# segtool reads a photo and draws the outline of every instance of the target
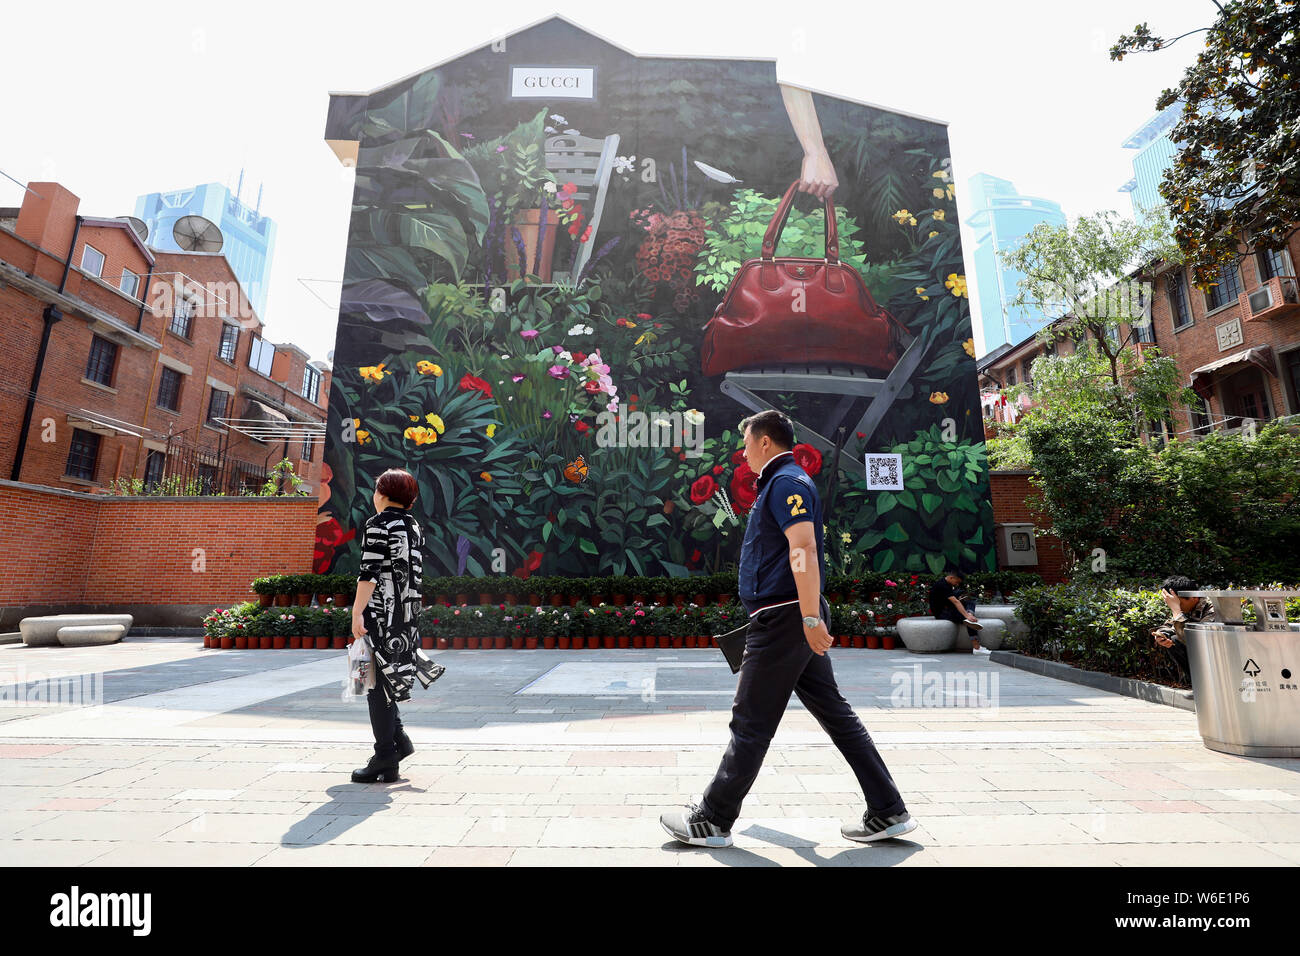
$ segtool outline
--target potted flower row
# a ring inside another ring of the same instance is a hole
[[[304,607],[310,605],[314,595],[317,604],[323,607],[327,605],[341,606],[352,602],[356,587],[356,578],[341,574],[287,574],[259,577],[252,582],[251,589],[259,596],[259,605],[264,608],[274,605],[279,607],[294,606]]]
[[[237,608],[214,611],[204,619],[205,633],[205,647],[227,649],[301,649],[341,649],[346,647],[351,630],[351,607],[303,607],[262,609],[250,603]]]

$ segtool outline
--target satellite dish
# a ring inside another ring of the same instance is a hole
[[[139,218],[132,216],[123,216],[118,218],[127,221],[142,243],[148,239],[149,230],[147,224]]]
[[[174,223],[172,232],[174,240],[182,250],[209,253],[219,252],[223,245],[223,237],[218,227],[205,217],[198,215],[187,215],[180,218]]]

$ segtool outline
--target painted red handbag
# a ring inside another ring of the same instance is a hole
[[[775,249],[796,193],[797,181],[787,189],[765,232],[760,257],[744,261],[705,328],[702,350],[702,373],[711,376],[746,367],[781,365],[852,365],[887,374],[899,360],[907,330],[872,298],[858,271],[840,261],[834,205],[828,196],[825,200],[825,258],[775,257]]]

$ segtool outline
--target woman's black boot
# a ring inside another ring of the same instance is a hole
[[[367,766],[353,771],[351,775],[352,782],[361,783],[372,783],[379,782],[390,783],[398,780],[398,767],[394,765],[385,765],[379,762],[378,757],[372,757]]]

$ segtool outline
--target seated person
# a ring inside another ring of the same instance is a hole
[[[1151,631],[1155,642],[1166,649],[1178,667],[1184,682],[1191,683],[1190,667],[1184,633],[1184,625],[1188,622],[1197,622],[1215,619],[1215,606],[1206,599],[1194,597],[1180,598],[1177,592],[1199,590],[1198,585],[1186,576],[1174,575],[1165,579],[1161,588],[1161,595],[1171,612],[1170,622]]]
[[[978,654],[986,654],[990,652],[980,646],[978,635],[983,626],[974,615],[975,599],[968,597],[964,597],[961,588],[964,577],[960,572],[954,570],[937,579],[932,586],[929,595],[929,602],[933,616],[937,619],[948,620],[965,625],[972,640],[972,652]]]

